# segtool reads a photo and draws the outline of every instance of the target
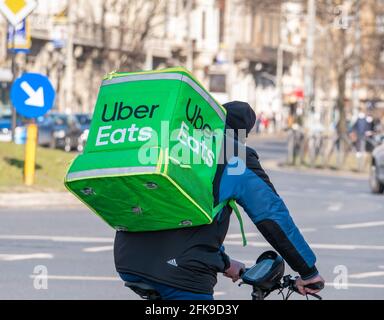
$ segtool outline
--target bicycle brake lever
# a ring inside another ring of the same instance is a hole
[[[307,295],[310,295],[314,297],[319,300],[322,300],[322,297],[314,293],[307,293]]]

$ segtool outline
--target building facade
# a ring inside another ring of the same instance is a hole
[[[54,1],[38,0],[38,6],[28,19],[31,31],[32,45],[28,53],[17,53],[16,58],[16,74],[26,71],[47,74],[57,92],[55,109],[62,112],[92,112],[102,77],[111,70],[127,70],[154,69],[178,65],[187,66],[221,103],[231,100],[247,100],[259,114],[281,113],[283,95],[295,89],[291,80],[294,52],[281,44],[289,44],[290,40],[282,34],[282,12],[280,7],[265,11],[237,0],[170,0],[166,1],[138,0],[129,2],[122,0],[60,0]],[[9,109],[9,87],[12,80],[11,65],[11,55],[7,50],[6,36],[7,26],[5,19],[0,17],[0,94],[2,113]]]

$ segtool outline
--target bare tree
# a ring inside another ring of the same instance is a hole
[[[103,1],[101,22],[102,38],[102,55],[105,65],[109,69],[116,69],[122,71],[132,71],[141,69],[145,60],[145,43],[152,37],[157,26],[164,22],[164,12],[166,1],[158,0],[126,0],[128,1],[114,0]],[[108,17],[113,18],[118,22],[110,26],[110,21],[106,21]]]
[[[317,63],[317,70],[327,73],[329,80],[334,83],[337,89],[336,109],[339,115],[339,119],[337,127],[338,138],[346,136],[347,130],[346,91],[346,81],[350,72],[357,66],[360,68],[361,78],[368,75],[367,72],[369,69],[376,70],[380,64],[378,57],[382,49],[382,34],[378,33],[376,27],[372,27],[368,24],[375,24],[375,20],[369,14],[377,14],[379,10],[378,1],[374,0],[363,1],[355,0],[345,2],[338,0],[316,0],[317,10],[317,22],[325,29],[324,38],[327,48],[321,47],[316,47]],[[364,20],[364,15],[369,16]],[[340,140],[342,145],[345,141]],[[357,32],[360,32],[357,38]],[[344,4],[348,4],[347,8]]]

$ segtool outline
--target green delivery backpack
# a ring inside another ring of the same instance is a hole
[[[156,71],[129,73],[111,73],[105,76],[100,88],[84,152],[73,159],[65,178],[65,185],[68,189],[107,223],[115,229],[133,232],[163,230],[203,225],[211,223],[214,217],[228,202],[221,203],[215,208],[212,189],[225,127],[226,112],[185,68],[170,68]],[[233,201],[228,201],[238,215],[245,245],[245,240],[240,215]]]

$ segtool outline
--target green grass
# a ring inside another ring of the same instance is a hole
[[[75,153],[67,153],[63,151],[39,147],[37,147],[36,156],[35,183],[34,185],[29,187],[24,185],[23,179],[24,163],[24,155],[25,145],[17,145],[12,143],[0,142],[0,192],[23,192],[46,191],[64,191],[63,179],[71,160],[75,157]]]

